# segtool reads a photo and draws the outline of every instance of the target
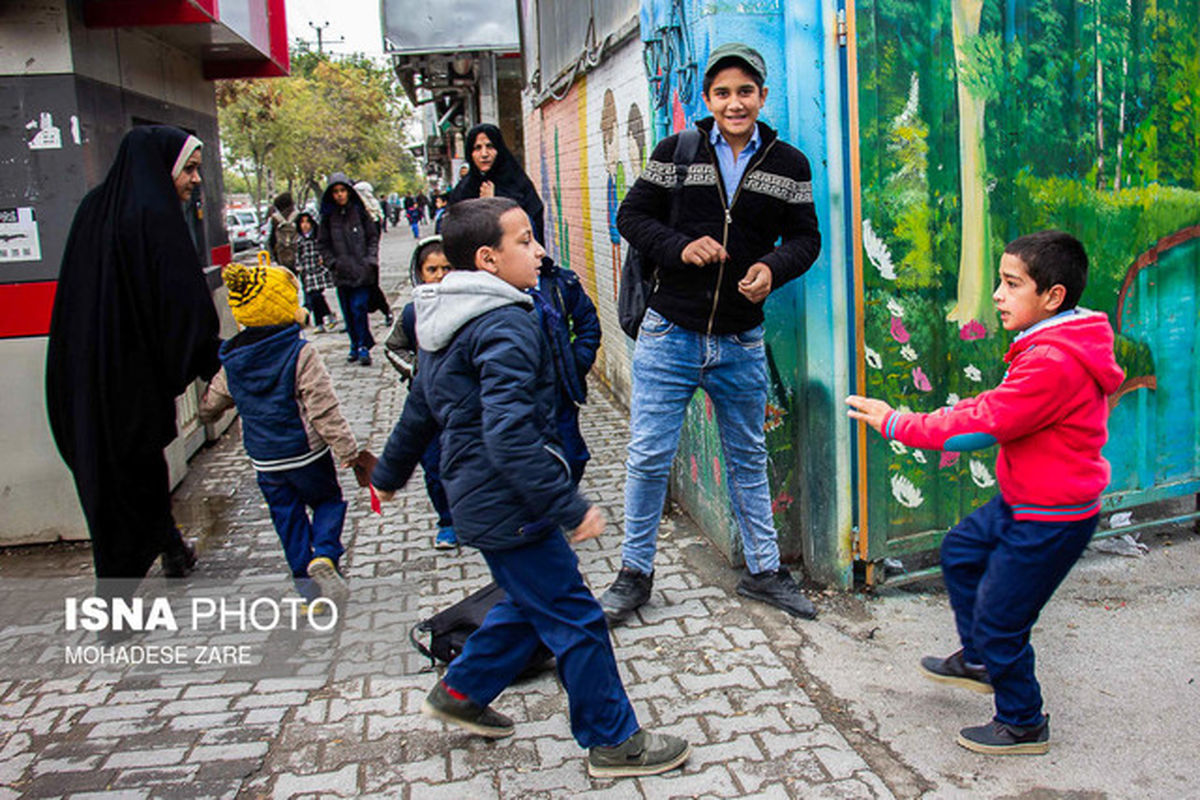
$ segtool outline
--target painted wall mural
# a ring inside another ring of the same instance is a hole
[[[626,246],[616,230],[616,210],[632,182],[639,176],[652,145],[647,119],[649,92],[639,44],[636,40],[609,54],[603,63],[576,82],[564,97],[527,110],[525,123],[526,151],[537,166],[529,171],[547,206],[548,253],[561,265],[576,271],[597,308],[604,330],[597,367],[604,381],[627,402],[629,393],[632,347],[618,325],[615,302],[621,265]]]
[[[1200,268],[1200,15],[1194,0],[862,0],[857,4],[863,222],[866,390],[908,410],[931,411],[998,383],[1011,336],[1000,329],[990,299],[1004,242],[1038,229],[1061,228],[1082,239],[1092,262],[1082,305],[1107,312],[1117,335],[1117,356],[1128,377],[1113,405],[1106,457],[1113,463],[1112,493],[1111,506],[1200,479],[1200,385],[1197,378]],[[962,454],[923,454],[871,436],[867,448],[872,557],[905,550],[904,536],[942,529],[995,493],[994,450]]]

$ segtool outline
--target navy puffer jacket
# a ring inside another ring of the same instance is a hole
[[[558,441],[555,423],[555,375],[548,349],[531,308],[531,298],[498,278],[483,272],[454,271],[439,284],[418,286],[414,291],[421,365],[401,415],[372,474],[372,483],[381,490],[397,490],[406,483],[429,443],[441,431],[441,473],[460,542],[486,550],[511,549],[579,525],[590,505],[572,485],[569,469]]]

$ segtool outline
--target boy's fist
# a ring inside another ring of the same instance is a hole
[[[603,515],[596,505],[592,505],[588,509],[581,523],[572,531],[571,542],[576,543],[595,538],[601,535],[605,527],[606,523]]]
[[[850,407],[848,414],[850,418],[865,422],[877,431],[882,433],[882,426],[886,417],[893,409],[889,404],[881,400],[854,395],[846,397],[845,403]]]
[[[357,483],[360,487],[365,488],[370,484],[370,478],[371,472],[378,460],[370,451],[364,449],[357,454],[357,456],[346,465],[353,469]]]

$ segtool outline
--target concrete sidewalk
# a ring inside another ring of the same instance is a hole
[[[643,724],[685,736],[696,748],[684,770],[653,778],[607,782],[589,780],[567,721],[565,695],[550,672],[505,691],[495,706],[518,721],[515,737],[494,743],[448,730],[417,712],[435,677],[407,640],[412,625],[487,583],[489,576],[478,552],[433,550],[434,517],[419,477],[377,517],[347,471],[341,481],[351,505],[343,540],[353,592],[346,618],[334,634],[296,641],[262,636],[245,638],[254,648],[274,644],[295,669],[274,675],[268,665],[58,679],[0,676],[0,797],[385,797],[389,798],[946,797],[1099,798],[1200,796],[1195,770],[1199,615],[1196,573],[1200,538],[1179,529],[1170,549],[1155,541],[1148,557],[1136,560],[1089,555],[1049,607],[1034,636],[1055,730],[1050,756],[989,760],[954,745],[957,728],[989,718],[988,699],[944,690],[915,676],[919,655],[954,650],[951,620],[943,592],[891,590],[878,597],[820,596],[821,619],[804,623],[735,595],[737,576],[683,515],[671,514],[663,525],[653,601],[612,636],[627,688]],[[286,584],[283,556],[235,426],[219,443],[198,455],[176,497],[177,518],[203,545],[196,581]],[[597,391],[581,416],[593,457],[582,486],[612,521],[604,537],[578,547],[581,568],[596,593],[606,588],[618,567],[627,418]],[[371,368],[346,363],[344,334],[311,336],[326,358],[359,441],[379,454],[405,398],[379,348]],[[0,577],[90,575],[90,556],[84,548],[5,552],[0,558]],[[392,298],[401,296],[413,240],[402,226],[383,236],[384,287]],[[13,646],[15,631],[5,628],[5,647]]]

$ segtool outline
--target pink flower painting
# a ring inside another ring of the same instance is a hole
[[[902,344],[907,343],[910,339],[910,335],[904,326],[900,317],[892,316],[890,326],[890,334],[894,340]]]
[[[939,465],[940,469],[946,468],[955,465],[960,457],[960,453],[955,451],[942,451],[940,456]]]
[[[970,341],[984,339],[987,335],[987,330],[981,323],[976,320],[972,319],[960,328],[960,338],[965,341]]]
[[[928,392],[932,391],[932,386],[928,378],[920,367],[914,367],[912,373],[913,383],[916,388],[923,392]]]

